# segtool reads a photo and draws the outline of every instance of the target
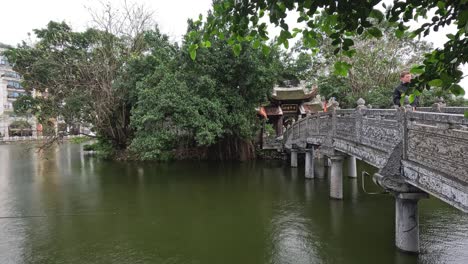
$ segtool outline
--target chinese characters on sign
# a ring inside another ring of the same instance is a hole
[[[281,108],[283,112],[288,113],[296,113],[298,110],[298,105],[294,104],[284,104],[280,106],[282,107]]]

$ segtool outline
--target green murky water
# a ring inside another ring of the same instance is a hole
[[[361,189],[361,179],[344,178],[344,201],[329,200],[327,180],[304,180],[304,168],[293,169],[280,162],[224,163],[214,162],[175,162],[167,164],[109,162],[82,155],[80,145],[66,144],[40,154],[24,145],[0,145],[0,263],[130,263],[199,264],[290,263],[468,263],[468,216],[434,198],[420,201],[420,239],[422,253],[418,256],[402,254],[394,246],[394,199],[387,195],[367,195]],[[371,167],[358,162],[358,170],[374,171]],[[377,190],[370,180],[365,185],[372,191]]]

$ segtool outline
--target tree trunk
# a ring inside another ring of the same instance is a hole
[[[226,137],[218,142],[218,143],[210,147],[208,151],[208,158],[212,160],[234,160],[243,161],[252,160],[256,158],[255,152],[255,148],[253,142],[244,140],[237,137]]]

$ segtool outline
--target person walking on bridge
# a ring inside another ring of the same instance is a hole
[[[398,107],[402,106],[401,105],[401,98],[402,94],[406,94],[407,91],[412,77],[409,71],[402,71],[400,74],[400,83],[395,89],[393,93],[393,104]],[[419,99],[418,97],[415,97],[415,100],[410,104],[413,108],[413,110],[417,107]]]

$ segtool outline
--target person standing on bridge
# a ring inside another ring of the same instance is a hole
[[[393,104],[398,107],[401,106],[401,98],[402,94],[406,94],[407,91],[412,77],[409,71],[402,71],[400,74],[400,82],[399,86],[396,87],[393,93]],[[418,97],[415,97],[415,100],[410,104],[413,108],[413,110],[417,107],[419,99]]]

